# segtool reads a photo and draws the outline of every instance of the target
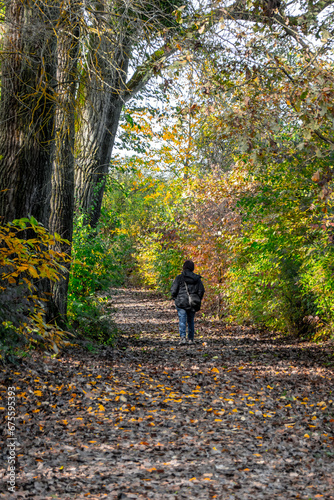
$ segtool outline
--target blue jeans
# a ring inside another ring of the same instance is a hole
[[[186,337],[186,326],[188,323],[188,339],[190,340],[194,340],[194,324],[195,312],[193,311],[187,311],[183,309],[177,307],[177,309],[179,320],[179,330],[180,336],[181,338]]]

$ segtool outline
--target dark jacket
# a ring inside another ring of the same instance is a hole
[[[188,296],[184,282],[184,279],[188,286],[188,289],[190,294],[196,293],[202,301],[205,290],[200,275],[194,273],[190,270],[186,269],[183,273],[177,276],[174,281],[171,288],[171,293],[172,297],[175,301],[175,305],[179,308],[184,309],[189,309],[189,301]]]

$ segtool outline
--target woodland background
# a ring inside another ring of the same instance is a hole
[[[2,361],[41,345],[57,353],[71,329],[104,344],[112,344],[115,332],[107,314],[102,291],[121,284],[147,286],[166,294],[185,257],[193,259],[207,289],[204,314],[273,331],[278,330],[317,340],[332,336],[334,323],[333,208],[334,83],[333,78],[333,2],[329,1],[169,1],[124,0],[91,2],[10,0],[1,4],[0,202],[0,266],[2,278],[0,288],[0,337]]]

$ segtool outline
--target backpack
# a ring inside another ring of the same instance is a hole
[[[192,293],[189,293],[188,285],[187,284],[184,278],[183,279],[188,297],[189,303],[189,309],[194,312],[199,311],[201,306],[201,300],[197,293],[196,292]]]

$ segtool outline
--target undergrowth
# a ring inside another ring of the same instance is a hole
[[[18,219],[0,227],[0,275],[1,279],[0,290],[0,359],[3,363],[7,361],[14,362],[18,355],[35,348],[40,348],[56,353],[67,343],[67,333],[54,324],[50,324],[45,321],[45,310],[44,305],[47,299],[39,287],[40,281],[46,278],[53,282],[57,281],[65,269],[64,265],[69,259],[68,255],[55,250],[56,242],[66,242],[57,235],[52,235],[32,217]]]
[[[111,237],[107,227],[108,222],[104,217],[96,228],[92,228],[84,223],[84,216],[78,216],[75,222],[73,240],[73,260],[69,283],[68,306],[68,316],[69,328],[75,330],[76,334],[92,341],[108,345],[113,345],[117,334],[117,329],[110,316],[109,298],[104,296],[104,292],[112,286],[121,286],[126,281],[131,254],[131,246],[128,239],[123,237]]]

